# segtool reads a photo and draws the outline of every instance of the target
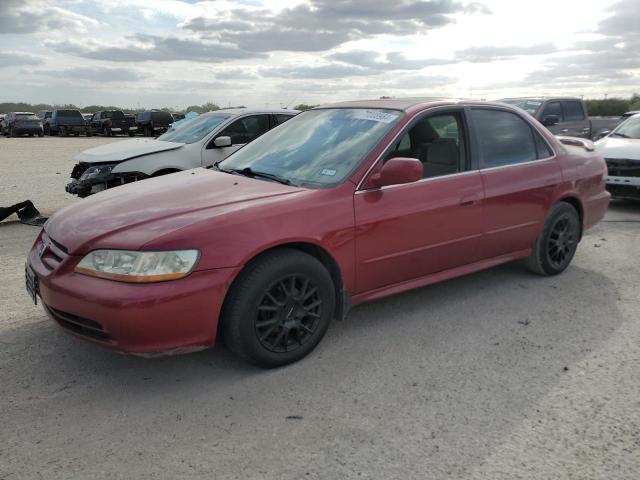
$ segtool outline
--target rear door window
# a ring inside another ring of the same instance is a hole
[[[237,120],[223,130],[219,136],[229,136],[233,145],[248,143],[269,130],[269,119],[267,114],[261,115],[254,115],[241,118]]]
[[[584,110],[581,103],[577,101],[564,101],[563,106],[565,121],[581,121],[585,120]]]
[[[558,121],[560,122],[564,121],[562,107],[560,102],[550,102],[545,108],[542,115],[542,119],[550,115],[554,115],[558,117]]]
[[[499,110],[483,109],[472,109],[471,114],[478,143],[481,168],[490,168],[517,164],[539,159],[533,130],[528,123],[514,113]]]

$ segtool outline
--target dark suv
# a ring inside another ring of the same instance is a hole
[[[592,139],[592,125],[589,119],[586,105],[580,98],[570,97],[522,97],[518,98],[506,98],[499,101],[516,106],[524,110],[533,116],[555,135],[560,135]]]
[[[138,112],[135,117],[135,122],[138,128],[138,132],[142,132],[146,137],[157,136],[167,131],[169,127],[174,121],[172,114],[164,111],[153,110],[151,111]]]
[[[78,110],[64,109],[54,110],[47,124],[47,131],[49,135],[69,136],[69,134],[73,134],[76,136],[87,133],[86,124],[83,116]]]
[[[7,114],[2,123],[2,133],[6,136],[10,136],[14,137],[22,135],[27,135],[31,137],[35,134],[41,137],[43,136],[43,129],[41,120],[32,112],[12,112]]]

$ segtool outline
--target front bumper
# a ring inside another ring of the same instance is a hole
[[[625,197],[640,198],[640,177],[609,176],[606,178],[606,189],[615,197]]]
[[[82,198],[99,192],[114,187],[148,178],[148,175],[137,172],[128,173],[112,174],[102,176],[94,177],[86,180],[74,179],[65,186],[65,192],[76,195]]]
[[[66,332],[74,336],[113,350],[147,356],[180,353],[198,350],[211,346],[215,341],[220,311],[226,291],[238,270],[229,268],[194,272],[186,278],[168,282],[142,285],[130,284],[85,276],[72,271],[81,258],[67,255],[44,235],[40,234],[28,256],[28,264],[38,278],[38,294],[48,315]],[[38,251],[43,235],[48,246],[41,257]]]

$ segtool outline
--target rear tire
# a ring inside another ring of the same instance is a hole
[[[268,253],[247,265],[231,287],[224,305],[221,318],[224,342],[231,351],[252,363],[265,368],[279,367],[300,360],[311,352],[324,336],[335,311],[335,290],[330,274],[316,258],[294,249],[283,248]]]
[[[551,209],[540,234],[536,241],[531,255],[527,260],[527,266],[532,272],[546,276],[556,275],[564,271],[570,264],[575,254],[581,235],[581,226],[579,214],[573,206],[565,202],[560,202]]]

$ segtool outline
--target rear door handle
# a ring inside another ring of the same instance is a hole
[[[470,195],[461,198],[459,204],[461,206],[469,206],[473,205],[477,202],[478,198],[476,195]]]

